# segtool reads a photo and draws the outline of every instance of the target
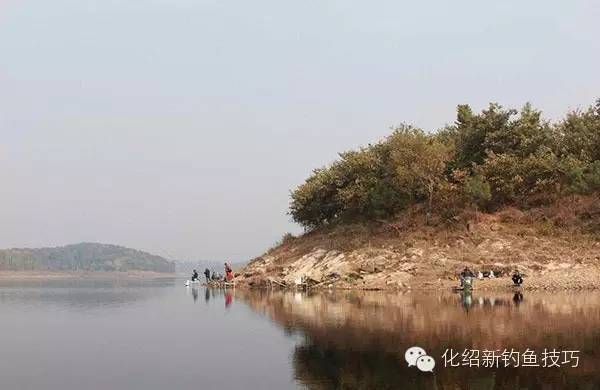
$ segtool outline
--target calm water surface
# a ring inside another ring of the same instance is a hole
[[[167,279],[150,282],[116,281],[58,281],[39,283],[0,283],[0,389],[297,389],[539,389],[600,389],[600,293],[557,294],[527,293],[520,294],[475,292],[471,295],[451,294],[336,292],[314,294],[207,290],[203,288],[184,288],[182,280]],[[444,367],[442,355],[451,347],[455,352],[512,349],[523,352],[529,348],[541,357],[543,348],[578,351],[579,366],[502,368],[478,367]],[[432,374],[407,365],[404,359],[405,350],[414,345],[422,346],[437,362]]]

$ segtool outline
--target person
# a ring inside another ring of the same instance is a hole
[[[192,274],[191,281],[193,282],[198,280],[198,275],[199,277],[197,270],[194,269],[193,272],[193,276]]]
[[[519,271],[517,270],[516,269],[512,277],[512,280],[515,286],[521,286],[523,282],[523,278]]]
[[[475,275],[468,267],[464,267],[466,268],[460,273],[460,277],[461,287],[464,288],[471,288],[473,283],[473,279]]]
[[[230,266],[226,261],[225,264],[225,278],[227,282],[231,282],[232,281],[234,277],[232,268]]]
[[[206,282],[209,283],[210,281],[210,271],[207,267],[204,272],[205,278],[206,278]]]
[[[465,267],[463,271],[460,274],[460,276],[464,278],[465,277],[475,277],[475,274],[467,267]]]

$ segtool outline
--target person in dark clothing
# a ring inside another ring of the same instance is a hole
[[[207,267],[204,272],[205,278],[206,278],[206,282],[209,283],[210,281],[210,271]]]
[[[475,277],[475,274],[467,267],[465,267],[463,271],[460,274],[460,276],[464,278],[465,277]]]
[[[193,282],[198,280],[198,276],[199,276],[197,271],[194,268],[193,272],[193,276],[192,274],[191,281]]]
[[[469,289],[472,287],[473,283],[473,279],[475,275],[468,267],[464,267],[466,268],[461,272],[459,276],[460,276],[461,288],[465,289]]]
[[[521,286],[523,282],[523,278],[519,271],[517,270],[513,273],[512,280],[515,286]]]

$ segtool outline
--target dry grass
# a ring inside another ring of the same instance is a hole
[[[285,241],[254,261],[244,270],[248,275],[282,277],[293,274],[295,269],[306,269],[304,262],[319,251],[333,257],[338,253],[344,254],[344,260],[333,262],[348,272],[363,272],[364,278],[359,280],[347,279],[348,284],[359,283],[366,288],[384,288],[390,283],[405,284],[408,276],[430,281],[451,278],[466,265],[481,271],[496,270],[508,273],[516,268],[532,273],[558,272],[558,266],[562,267],[566,264],[588,267],[597,267],[600,263],[600,242],[598,238],[600,222],[600,202],[597,197],[577,197],[562,200],[551,206],[522,210],[507,208],[491,214],[469,212],[459,216],[451,224],[447,221],[426,225],[422,210],[414,208],[391,220],[328,226]]]

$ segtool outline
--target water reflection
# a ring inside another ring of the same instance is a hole
[[[233,302],[233,293],[229,290],[225,292],[225,309],[230,308]]]
[[[51,307],[62,310],[70,310],[87,311],[101,308],[116,307],[154,299],[165,293],[164,287],[174,286],[175,282],[173,278],[165,278],[148,281],[144,280],[123,280],[119,279],[107,280],[79,279],[36,281],[3,281],[0,285],[0,304],[5,308],[17,308],[42,306]]]
[[[518,306],[519,306],[521,302],[522,302],[524,298],[522,293],[520,292],[515,292],[515,293],[513,296],[513,301],[517,307]]]
[[[90,281],[0,284],[0,389],[34,389],[57,390],[106,389],[149,390],[178,389],[295,389],[290,361],[286,359],[293,345],[279,330],[244,306],[236,305],[234,291],[185,289],[183,279],[170,282],[145,281],[141,283],[99,282]],[[199,304],[203,294],[206,304]]]
[[[205,304],[209,304],[210,301],[216,299],[223,299],[224,303],[226,309],[229,309],[232,305],[234,301],[235,291],[227,289],[227,290],[215,288],[211,288],[203,287]],[[199,287],[187,287],[188,291],[192,296],[194,302],[196,302],[198,298],[199,294]]]
[[[521,292],[505,294],[486,294],[475,291],[456,294],[433,295],[416,293],[394,294],[359,292],[348,292],[309,294],[274,292],[256,293],[238,292],[238,296],[255,310],[269,317],[289,333],[301,335],[302,341],[293,352],[293,365],[298,382],[310,389],[390,389],[394,388],[487,389],[597,389],[600,382],[600,358],[597,350],[600,346],[600,293],[562,294],[527,294],[526,300]],[[579,350],[579,367],[544,368],[540,367],[494,368],[444,367],[441,357],[448,347],[461,352],[465,349],[494,350],[514,349],[522,352],[528,348],[541,353],[544,349]],[[414,345],[419,345],[438,361],[434,374],[423,373],[408,367],[404,360],[404,351]]]
[[[467,290],[459,292],[463,309],[467,312],[471,309],[474,305],[484,307],[511,306],[511,305],[518,306],[520,305],[524,298],[523,293],[520,291],[515,292],[512,296],[512,300],[509,296],[502,296],[498,297],[494,296],[490,297],[486,297],[482,296],[478,297],[476,301],[473,300],[473,294],[472,290]]]

